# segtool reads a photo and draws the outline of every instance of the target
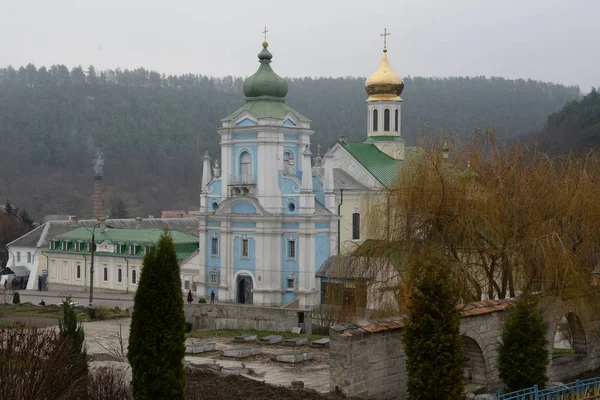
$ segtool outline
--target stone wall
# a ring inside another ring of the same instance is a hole
[[[212,330],[223,329],[273,331],[290,331],[295,327],[301,327],[304,333],[312,334],[311,312],[306,310],[300,310],[269,307],[261,307],[245,305],[227,304],[186,304],[184,308],[187,322],[192,323],[194,330]]]
[[[360,325],[338,325],[330,328],[330,386],[332,390],[336,388],[353,397],[375,399],[406,399],[406,372],[404,348],[402,341],[403,317],[394,317],[365,323]],[[463,336],[465,360],[464,368],[469,391],[477,390],[491,392],[501,385],[497,365],[497,351],[501,341],[502,330],[509,301],[493,301],[489,300],[470,304],[463,310],[460,329]],[[589,322],[584,326],[574,313],[548,312],[547,319],[550,323],[548,332],[549,348],[549,360],[548,377],[553,381],[565,381],[582,373],[600,368],[600,339],[598,335],[599,324],[597,320]],[[566,314],[573,336],[574,355],[552,359],[552,351],[557,323]],[[547,307],[548,310],[565,310],[564,304],[555,307]]]

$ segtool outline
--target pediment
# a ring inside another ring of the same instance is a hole
[[[253,116],[246,112],[247,113],[244,113],[238,117],[235,123],[235,126],[243,126],[256,125],[259,123],[258,122]]]
[[[230,198],[220,203],[214,215],[227,215],[231,214],[244,215],[255,215],[262,216],[269,215],[255,198],[248,196],[241,196]]]

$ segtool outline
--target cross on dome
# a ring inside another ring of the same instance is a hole
[[[267,39],[267,35],[268,31],[266,25],[263,32],[262,30],[262,32],[264,36],[263,48],[264,47],[265,49],[268,45]]]
[[[384,33],[379,35],[384,37],[384,47],[383,51],[386,52],[387,52],[387,36],[391,35],[391,34],[387,32],[387,28],[384,28]]]

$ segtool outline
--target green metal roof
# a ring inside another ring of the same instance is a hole
[[[337,142],[344,148],[384,186],[389,187],[396,185],[403,162],[402,160],[396,160],[378,149],[375,145],[367,143],[353,143]]]
[[[263,97],[251,98],[253,99],[247,98],[244,105],[221,120],[223,122],[234,120],[244,112],[248,112],[257,119],[264,118],[272,118],[283,119],[289,112],[302,122],[311,122],[311,120],[307,118],[297,111],[290,107],[281,99],[269,96],[261,96]]]
[[[370,136],[362,142],[365,143],[376,142],[389,141],[400,142],[404,142],[404,140],[402,137],[398,136],[384,135],[380,135],[382,136]]]
[[[95,229],[95,243],[107,242],[115,244],[119,243],[134,244],[156,244],[165,230],[159,229],[114,229],[108,228],[104,230]],[[88,228],[77,228],[57,236],[55,240],[78,240],[91,241],[92,229]],[[174,244],[189,243],[198,243],[198,238],[192,235],[176,231],[169,231],[174,243]]]

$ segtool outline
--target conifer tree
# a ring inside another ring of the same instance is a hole
[[[132,318],[128,351],[127,355],[132,367],[132,383],[135,400],[156,399],[169,399],[176,400],[185,398],[183,359],[185,352],[185,320],[181,290],[180,270],[171,236],[165,232],[159,241],[157,248],[148,252],[144,258],[142,271],[134,301],[134,312]]]
[[[67,296],[61,304],[63,314],[59,321],[59,329],[61,338],[72,340],[73,353],[77,354],[81,353],[85,354],[84,343],[85,333],[84,335],[83,325],[77,321],[77,317],[75,311],[74,306],[71,300],[71,296]]]
[[[403,334],[408,380],[407,388],[410,399],[429,400],[452,400],[462,398],[463,384],[463,369],[462,338],[460,334],[460,314],[457,306],[459,297],[450,275],[448,266],[443,263],[442,258],[435,260],[419,260],[417,270],[422,271],[416,279],[409,303],[409,311]]]
[[[547,332],[548,324],[544,318],[543,312],[540,308],[536,297],[525,291],[509,309],[507,318],[503,327],[502,342],[498,350],[498,368],[501,379],[505,386],[505,391],[510,392],[537,385],[540,389],[544,387],[547,381],[547,368],[549,361]]]

